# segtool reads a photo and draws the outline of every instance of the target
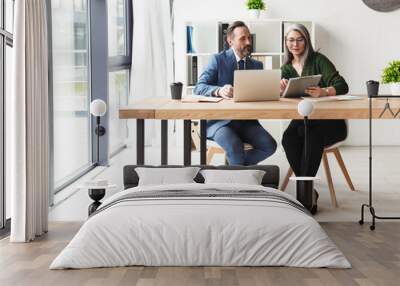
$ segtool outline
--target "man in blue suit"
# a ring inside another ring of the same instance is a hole
[[[227,30],[227,39],[230,49],[224,51],[218,54],[212,56],[210,62],[205,70],[201,75],[195,88],[193,93],[201,95],[222,97],[230,100],[233,96],[233,85],[234,71],[238,69],[263,69],[263,64],[249,57],[252,51],[251,40],[251,35],[247,26],[242,21],[236,21],[229,26]],[[209,120],[207,123],[207,137],[216,142],[224,149],[230,165],[254,165],[272,155],[276,150],[277,144],[273,138],[260,124],[257,120]],[[245,151],[243,147],[243,143],[247,143],[253,146],[253,149]]]

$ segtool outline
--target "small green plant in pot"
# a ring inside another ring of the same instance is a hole
[[[383,70],[382,79],[382,83],[386,84],[390,84],[391,90],[392,95],[400,95],[400,60],[397,60],[390,62],[388,66]]]
[[[266,10],[266,6],[263,0],[247,0],[246,4],[251,18],[259,18],[261,9],[262,10]]]

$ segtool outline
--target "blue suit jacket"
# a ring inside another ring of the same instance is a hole
[[[212,96],[215,91],[220,87],[222,87],[227,84],[233,85],[234,72],[237,68],[237,63],[235,55],[232,49],[228,49],[218,54],[213,55],[208,65],[199,78],[198,82],[194,90],[194,93],[199,95]],[[216,131],[230,122],[232,120],[207,120],[207,137],[213,137]],[[263,69],[263,64],[259,61],[254,60],[250,58],[246,58],[246,69]]]

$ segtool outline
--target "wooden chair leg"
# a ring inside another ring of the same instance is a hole
[[[334,148],[333,151],[334,154],[340,167],[348,185],[351,191],[355,191],[354,185],[353,184],[346,167],[341,155],[341,154],[338,148]]]
[[[209,147],[207,151],[207,165],[210,165],[214,155],[218,154],[222,154],[224,155],[225,165],[227,161],[225,153],[223,149],[218,147]]]
[[[327,156],[327,154],[325,151],[323,154],[322,160],[323,158],[323,162],[325,173],[327,178],[328,186],[330,193],[331,201],[333,206],[337,208],[338,206],[336,198],[336,196],[333,184],[331,173]]]
[[[290,178],[293,174],[293,171],[291,167],[290,166],[285,177],[281,185],[280,190],[283,192],[285,192],[287,186]]]
[[[206,159],[207,165],[210,165],[213,158],[214,154],[216,154],[216,148],[214,147],[210,147],[207,151],[207,161]]]

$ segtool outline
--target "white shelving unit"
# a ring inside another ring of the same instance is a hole
[[[235,20],[229,19],[222,19],[214,21],[188,21],[184,23],[183,31],[186,39],[185,58],[185,70],[186,78],[184,84],[184,89],[187,95],[193,94],[195,84],[208,63],[210,56],[220,52],[219,48],[220,38],[220,24],[229,24]],[[243,20],[249,28],[251,33],[255,35],[255,43],[253,50],[252,57],[263,62],[265,69],[279,69],[283,62],[284,33],[288,26],[294,23],[300,23],[306,26],[310,33],[312,43],[315,48],[315,24],[311,21],[286,19],[264,19],[260,20]],[[261,122],[268,131],[274,136],[277,141],[281,142],[282,133],[286,128],[288,120],[270,120],[266,121],[262,120]],[[193,52],[188,51],[188,46],[187,27],[189,26],[193,27],[191,40],[193,48]],[[195,60],[195,72],[193,72],[193,63]]]
[[[251,56],[257,59],[263,61],[266,69],[279,69],[283,62],[283,42],[285,29],[292,23],[300,23],[306,26],[310,33],[312,42],[315,47],[315,27],[314,22],[310,21],[298,20],[274,19],[264,19],[260,20],[250,20],[244,21],[248,26],[251,32],[255,37],[254,51]],[[220,52],[218,47],[220,39],[219,30],[220,24],[228,24],[234,21],[231,19],[224,19],[216,21],[189,21],[184,24],[184,31],[187,44],[188,42],[186,28],[189,26],[193,27],[192,40],[193,52],[188,52],[188,46],[186,46],[185,61],[186,78],[185,83],[186,94],[191,94],[197,79],[203,71],[207,64],[210,56]],[[197,61],[197,76],[193,80],[191,65],[195,57]]]

